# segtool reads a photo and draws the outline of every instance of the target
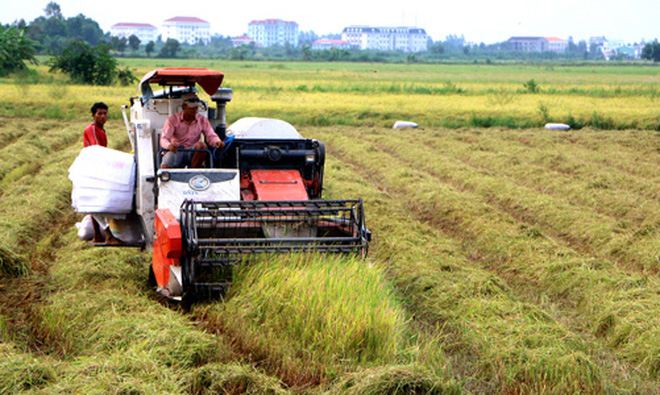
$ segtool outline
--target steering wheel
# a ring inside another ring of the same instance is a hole
[[[219,161],[224,155],[227,151],[232,143],[235,137],[234,135],[231,135],[226,137],[223,141],[225,145],[224,149],[221,151],[217,148],[213,148],[213,152],[212,153],[214,160],[215,160]]]

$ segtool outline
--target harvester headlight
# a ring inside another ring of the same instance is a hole
[[[315,160],[315,154],[307,154],[306,157],[306,162],[309,163],[313,163]]]

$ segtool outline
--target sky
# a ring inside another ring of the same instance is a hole
[[[340,34],[344,27],[355,25],[382,26],[407,26],[423,28],[434,41],[444,41],[448,35],[463,35],[468,42],[489,44],[504,41],[513,36],[543,36],[567,39],[571,36],[575,42],[597,36],[622,40],[628,44],[660,38],[660,0],[557,0],[545,1],[523,0],[455,0],[450,2],[441,0],[370,1],[350,0],[333,0],[321,2],[304,0],[191,1],[109,0],[56,0],[65,18],[82,14],[98,22],[103,31],[109,31],[113,24],[121,22],[148,23],[160,28],[164,20],[177,16],[191,16],[200,18],[210,23],[211,32],[227,36],[238,36],[247,32],[251,20],[278,19],[297,22],[301,31],[314,31],[317,35]],[[29,22],[42,15],[48,0],[0,0],[0,23],[6,24],[21,19]]]

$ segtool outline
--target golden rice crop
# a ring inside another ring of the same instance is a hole
[[[632,255],[619,255],[609,258],[621,266],[599,259],[601,245],[571,250],[565,247],[571,244],[563,241],[599,233],[606,239],[617,236],[590,217],[599,217],[587,211],[571,225],[561,225],[561,221],[567,221],[580,210],[574,206],[563,208],[556,202],[546,201],[543,209],[536,210],[523,200],[537,193],[541,200],[544,192],[540,188],[531,194],[507,184],[507,180],[480,164],[471,168],[470,164],[454,158],[457,153],[449,143],[447,152],[434,149],[433,144],[419,144],[425,137],[403,139],[393,136],[387,130],[357,131],[340,130],[333,133],[321,133],[319,137],[332,142],[338,156],[366,174],[386,191],[408,201],[408,206],[418,217],[454,237],[461,239],[463,253],[503,276],[516,289],[525,294],[535,295],[544,294],[560,306],[567,302],[589,319],[591,332],[610,339],[627,339],[621,344],[611,345],[621,358],[634,361],[653,378],[656,374],[658,342],[653,341],[657,320],[648,315],[649,309],[654,310],[658,308],[651,295],[657,291],[658,282],[645,275],[627,273],[630,263],[635,261]],[[651,273],[657,270],[657,264],[652,263],[658,255],[657,230],[645,228],[649,233],[637,235],[639,242],[648,247],[638,251]],[[552,224],[543,220],[546,215],[557,215],[557,229],[552,233]],[[469,135],[476,145],[481,144],[479,135],[491,133],[479,131]],[[614,321],[608,312],[604,317],[598,306],[607,311],[617,310],[620,314]],[[624,298],[633,289],[640,303]],[[524,290],[536,284],[541,288],[532,292]],[[411,138],[426,131],[411,131]],[[628,341],[644,346],[628,347]],[[436,134],[435,142],[445,137]],[[512,132],[493,135],[505,137]],[[569,309],[566,316],[573,316],[573,310]],[[623,235],[625,241],[632,233]]]
[[[547,122],[564,122],[576,127],[588,125],[603,129],[621,129],[628,128],[657,129],[660,125],[656,102],[660,88],[660,82],[652,67],[596,67],[592,69],[561,66],[546,68],[535,66],[409,65],[320,64],[289,63],[280,64],[199,60],[191,63],[225,71],[225,86],[234,89],[235,97],[229,107],[229,120],[256,114],[281,117],[294,124],[323,126],[332,124],[389,126],[397,119],[412,120],[422,125],[454,127],[467,126],[500,126],[519,127],[540,126]],[[49,82],[32,85],[17,80],[0,86],[0,91],[8,100],[0,114],[16,116],[36,116],[63,119],[86,115],[88,103],[104,99],[111,107],[110,117],[120,119],[120,106],[128,104],[127,98],[137,94],[134,87],[98,87],[62,86],[62,76]],[[176,61],[126,60],[138,77],[156,67],[176,65]],[[533,79],[540,90],[530,94],[523,85]],[[37,69],[45,75],[45,66]]]
[[[404,343],[405,320],[403,311],[394,298],[387,283],[383,282],[380,270],[359,260],[331,258],[320,256],[295,255],[290,257],[270,256],[238,272],[233,289],[226,304],[213,306],[211,310],[203,313],[211,326],[232,334],[254,355],[262,355],[268,365],[289,383],[320,380],[360,365],[385,364],[396,361],[402,352]]]
[[[132,393],[655,393],[658,387],[659,351],[658,260],[660,256],[657,131],[660,120],[656,103],[660,83],[656,67],[640,66],[337,64],[122,59],[139,76],[159,66],[196,66],[224,70],[226,86],[234,89],[234,98],[227,108],[230,122],[242,116],[268,116],[291,121],[305,136],[326,142],[325,198],[365,198],[367,224],[375,234],[367,261],[298,255],[268,259],[238,271],[235,286],[223,301],[195,305],[190,311],[160,303],[146,283],[150,255],[133,249],[95,249],[76,239],[73,223],[81,217],[71,212],[67,169],[82,145],[82,130],[91,120],[88,107],[97,100],[110,104],[109,141],[112,148],[128,151],[129,147],[119,108],[137,93],[134,87],[88,87],[68,84],[66,76],[48,74],[45,66],[37,67],[37,78],[0,78],[0,373],[0,392],[83,393],[105,392]],[[505,128],[537,126],[558,119],[584,129],[569,132]],[[398,119],[418,121],[419,129],[390,130]],[[532,94],[523,84],[533,80],[540,91]]]

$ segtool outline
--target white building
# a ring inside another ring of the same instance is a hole
[[[298,23],[290,21],[284,21],[280,19],[268,19],[264,20],[255,20],[249,23],[248,28],[248,36],[254,39],[256,43],[264,47],[289,45],[295,47],[299,45],[298,34]]]
[[[210,25],[207,21],[194,17],[174,17],[163,22],[162,33],[162,40],[167,42],[167,39],[174,39],[181,43],[196,44],[201,41],[201,42],[206,43],[210,42],[211,37],[210,30]]]
[[[116,37],[128,39],[131,35],[135,35],[140,40],[141,44],[146,44],[151,41],[157,41],[158,30],[154,25],[143,23],[117,23],[111,27],[111,35]]]
[[[311,47],[312,50],[329,50],[334,48],[337,49],[351,49],[351,44],[347,41],[343,40],[331,39],[319,39],[314,42]]]
[[[589,52],[598,52],[600,51],[600,47],[602,47],[609,41],[603,36],[594,36],[589,38],[589,44],[588,48]]]
[[[353,48],[362,49],[368,49],[388,51],[419,52],[427,51],[428,47],[428,36],[424,29],[409,27],[379,27],[357,26],[345,27],[342,33],[342,39],[350,43]]]
[[[568,45],[568,41],[557,37],[535,37],[511,37],[507,42],[510,49],[514,51],[525,52],[549,52],[562,53],[566,52]]]
[[[567,51],[568,45],[568,41],[560,38],[554,37],[544,37],[547,41],[547,50],[551,52],[560,53],[564,53]]]
[[[256,44],[255,40],[244,34],[244,35],[237,37],[231,38],[232,43],[233,47],[248,46],[252,44]]]
[[[636,49],[634,46],[627,46],[624,40],[616,39],[604,39],[604,40],[598,47],[606,60],[609,61],[613,56],[618,55],[625,55],[632,58],[637,59],[641,58],[641,48]]]

